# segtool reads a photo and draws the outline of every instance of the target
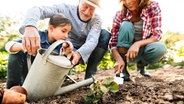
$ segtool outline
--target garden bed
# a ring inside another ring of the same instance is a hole
[[[144,77],[139,74],[135,71],[130,71],[132,81],[128,82],[124,82],[124,84],[120,85],[119,86],[119,91],[115,93],[110,92],[103,95],[102,102],[100,103],[105,104],[162,104],[184,104],[184,67],[174,67],[167,65],[166,65],[162,68],[153,70],[149,70],[152,75],[152,77],[150,78]],[[70,92],[57,96],[50,97],[42,99],[33,102],[26,102],[29,104],[87,104],[84,99],[85,97],[91,89],[87,85],[86,87],[82,87],[74,90]],[[96,79],[103,79],[112,76],[114,76],[113,70],[100,70],[102,71],[98,71],[98,72],[95,76]],[[83,72],[70,76],[77,80],[83,80],[84,74],[84,72]],[[4,80],[0,85],[3,89],[5,85],[5,84]]]

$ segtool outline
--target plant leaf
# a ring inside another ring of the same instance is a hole
[[[119,86],[116,82],[112,82],[110,86],[109,87],[109,91],[114,92],[120,91],[119,90]]]
[[[102,85],[100,85],[100,90],[104,93],[108,92],[108,88],[106,86]]]
[[[103,80],[103,84],[106,86],[110,85],[114,80],[114,78],[113,77],[109,77]]]

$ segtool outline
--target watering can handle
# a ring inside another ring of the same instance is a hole
[[[43,59],[46,60],[50,54],[56,47],[62,43],[67,42],[63,40],[57,40],[57,41],[50,45],[48,49],[47,49],[43,55]]]

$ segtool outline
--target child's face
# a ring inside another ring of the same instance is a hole
[[[68,24],[64,26],[59,26],[55,28],[53,26],[51,30],[51,35],[52,39],[57,40],[62,40],[60,39],[65,40],[68,38],[69,33],[71,30],[71,25]]]

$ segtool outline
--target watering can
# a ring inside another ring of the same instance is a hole
[[[74,84],[69,85],[67,86],[61,87],[69,71],[73,66],[69,60],[64,56],[53,54],[52,53],[55,48],[59,45],[65,42],[64,40],[59,40],[55,42],[46,50],[42,49],[40,49],[38,50],[37,54],[33,63],[30,68],[25,80],[22,86],[23,87],[26,89],[28,94],[27,97],[28,100],[36,100],[38,99],[56,95],[59,95],[67,92],[73,90],[82,86],[88,85],[94,82],[94,78],[90,78],[86,80],[80,81],[82,82],[77,82]]]

